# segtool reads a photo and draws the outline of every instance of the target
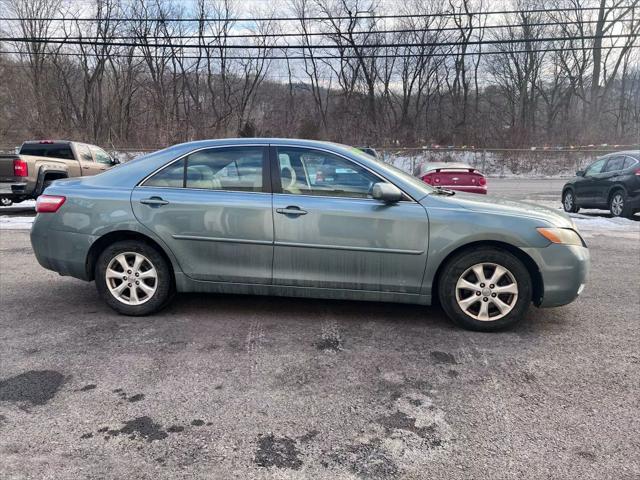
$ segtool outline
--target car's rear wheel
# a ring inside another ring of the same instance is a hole
[[[574,192],[568,188],[563,194],[562,202],[565,212],[572,213],[576,213],[579,211],[579,207],[577,206]]]
[[[98,291],[108,305],[121,314],[137,316],[150,314],[159,310],[171,299],[173,292],[173,285],[171,271],[165,258],[153,247],[143,242],[134,240],[127,240],[114,243],[106,248],[99,256],[95,269],[95,280]]]
[[[623,217],[630,218],[633,213],[631,209],[627,205],[625,192],[622,190],[616,190],[611,196],[609,200],[609,209],[611,213],[614,217]]]
[[[532,296],[532,283],[528,270],[519,259],[507,251],[496,248],[480,248],[459,253],[447,263],[440,277],[438,288],[441,305],[449,317],[464,328],[479,331],[495,331],[512,326],[523,318],[531,302]]]

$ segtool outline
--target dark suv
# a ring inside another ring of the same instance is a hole
[[[640,150],[611,153],[602,157],[593,163],[585,170],[576,172],[576,177],[567,182],[563,187],[562,196],[563,207],[566,212],[578,212],[580,208],[586,208],[609,209],[613,216],[630,218],[635,212],[640,210]]]

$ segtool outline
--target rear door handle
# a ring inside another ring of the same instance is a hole
[[[160,206],[168,204],[169,202],[165,200],[160,197],[151,197],[149,198],[140,200],[140,203],[147,205],[156,206]]]
[[[277,208],[276,211],[277,213],[285,215],[291,215],[295,216],[306,215],[308,212],[299,208],[300,207],[294,206],[289,206],[285,208]]]

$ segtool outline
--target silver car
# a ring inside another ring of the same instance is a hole
[[[352,147],[330,143],[281,139],[230,139],[188,142],[153,153],[92,177],[56,181],[38,200],[38,214],[31,232],[32,247],[42,267],[88,281],[94,280],[102,297],[117,312],[128,315],[147,315],[164,307],[176,292],[215,292],[430,304],[438,300],[450,319],[469,329],[491,331],[510,326],[521,320],[532,302],[539,307],[556,307],[573,301],[584,288],[590,253],[572,221],[563,213],[532,204],[437,189]]]

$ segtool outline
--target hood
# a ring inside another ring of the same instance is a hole
[[[552,226],[566,228],[575,228],[574,224],[570,217],[562,211],[546,207],[533,203],[511,200],[501,197],[490,195],[482,195],[460,192],[456,192],[455,195],[446,197],[441,195],[429,195],[433,198],[438,197],[438,199],[475,212],[502,215],[525,217],[546,222]]]

